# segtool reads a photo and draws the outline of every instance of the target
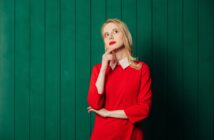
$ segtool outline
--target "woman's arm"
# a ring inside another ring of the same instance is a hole
[[[99,115],[103,117],[111,117],[116,118],[127,119],[128,118],[125,113],[124,110],[115,110],[109,111],[104,108],[103,108],[99,110],[93,109],[93,108],[89,106],[88,108],[88,112],[91,112],[92,111]]]
[[[105,72],[109,61],[113,59],[113,55],[109,53],[113,50],[107,50],[103,56],[102,59],[102,63],[100,67],[97,66],[99,65],[95,65],[93,68],[90,80],[90,85],[88,91],[88,104],[94,108],[95,109],[101,109],[104,103],[104,92],[105,76]]]
[[[125,113],[124,110],[115,110],[111,111],[108,111],[108,113],[107,117],[119,118],[123,119],[127,119],[128,118]]]
[[[96,82],[96,86],[98,93],[99,94],[103,94],[104,87],[105,81],[105,70],[106,72],[105,67],[104,69],[101,65],[101,68]]]
[[[108,49],[104,54],[102,57],[102,63],[98,77],[96,82],[96,86],[99,94],[102,94],[104,89],[105,79],[105,72],[109,61],[111,61],[115,60],[115,56],[116,58],[115,54],[113,55],[114,54],[110,52],[114,51],[112,49]]]
[[[87,100],[88,98],[88,104],[95,109],[97,109],[97,110],[102,108],[104,103],[104,97],[102,92],[101,94],[99,90],[98,92],[98,88],[97,88],[95,83],[96,83],[98,75],[99,75],[99,70],[98,65],[95,65],[93,68],[90,80],[89,90],[88,91],[88,95]]]

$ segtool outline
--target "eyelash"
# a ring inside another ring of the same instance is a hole
[[[119,31],[118,30],[114,30],[113,33],[113,34],[117,34]],[[109,36],[109,33],[106,33],[104,36],[105,38]]]

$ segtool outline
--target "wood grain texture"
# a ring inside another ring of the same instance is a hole
[[[90,76],[92,68],[95,64],[100,63],[104,50],[104,46],[100,30],[105,20],[109,18],[117,18],[123,20],[128,26],[133,38],[133,55],[148,64],[151,68],[153,97],[152,111],[149,118],[142,122],[146,140],[213,140],[214,96],[214,7],[214,0],[98,0],[0,0],[0,140],[7,140],[84,140],[89,138],[93,129],[95,114],[87,114],[87,98]]]

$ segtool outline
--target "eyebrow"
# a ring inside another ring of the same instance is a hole
[[[118,30],[118,28],[113,28],[112,31],[114,30]],[[109,32],[106,32],[102,35],[104,35]]]

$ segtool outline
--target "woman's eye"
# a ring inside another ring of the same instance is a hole
[[[117,34],[119,32],[116,30],[115,29],[114,34]]]
[[[105,38],[109,36],[109,34],[107,32],[104,36]]]

